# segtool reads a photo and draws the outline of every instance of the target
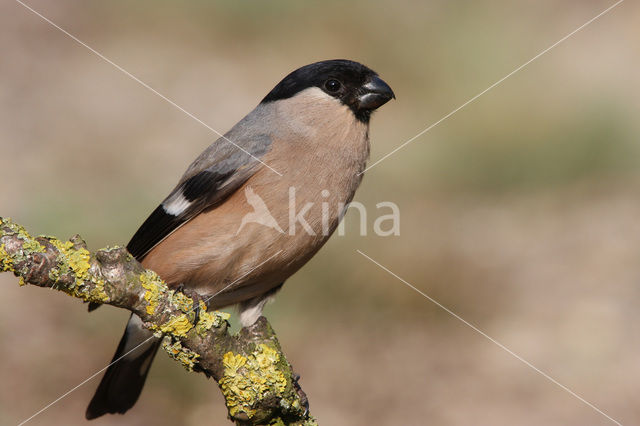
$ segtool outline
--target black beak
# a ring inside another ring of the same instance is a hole
[[[358,98],[358,109],[374,110],[385,104],[395,96],[389,85],[377,76],[375,76],[367,83],[362,86],[362,93]]]

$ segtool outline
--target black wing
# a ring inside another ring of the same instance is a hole
[[[179,227],[199,213],[208,206],[207,199],[214,195],[220,186],[229,177],[229,173],[221,175],[206,170],[191,177],[177,187],[162,205],[156,208],[136,232],[127,246],[127,250],[139,261],[156,245]],[[171,210],[167,201],[171,201],[172,196],[176,199],[185,199],[183,203],[186,207],[183,211]]]
[[[176,230],[205,209],[220,203],[235,191],[251,176],[256,172],[261,164],[257,157],[265,154],[271,144],[271,139],[267,135],[253,136],[251,143],[247,146],[252,152],[239,148],[228,142],[219,140],[202,153],[200,157],[192,164],[177,186],[165,200],[151,214],[136,232],[127,246],[128,251],[140,262],[149,251]]]

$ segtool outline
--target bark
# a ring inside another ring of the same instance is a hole
[[[228,314],[216,311],[209,312],[203,301],[196,295],[191,296],[169,289],[154,271],[146,270],[122,247],[107,248],[90,254],[84,242],[78,235],[65,242],[49,236],[31,237],[23,227],[0,217],[0,272],[13,272],[19,279],[20,285],[28,284],[55,289],[85,301],[111,305],[134,312],[143,320],[146,327],[165,337],[163,347],[170,356],[181,363],[187,370],[201,372],[214,379],[223,393],[231,420],[240,425],[316,425],[315,420],[309,415],[307,398],[298,384],[297,378],[281,349],[275,333],[266,319],[262,316],[252,327],[244,328],[236,335],[229,334]]]

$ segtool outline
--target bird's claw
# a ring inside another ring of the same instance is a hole
[[[309,402],[306,393],[302,389],[299,383],[300,375],[294,372],[293,372],[292,382],[295,390],[299,398],[300,402],[304,408],[304,415],[305,417],[309,415]]]
[[[175,288],[175,292],[179,292],[192,299],[193,301],[193,305],[192,312],[194,313],[194,317],[192,321],[190,321],[194,327],[198,324],[200,315],[200,302],[201,298],[199,294],[196,292],[187,291],[184,284],[182,283]]]

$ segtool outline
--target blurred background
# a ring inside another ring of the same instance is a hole
[[[640,153],[639,4],[627,1],[367,173],[356,198],[370,209],[369,236],[359,236],[357,213],[348,214],[345,237],[335,236],[305,268],[293,276],[266,312],[309,397],[312,412],[323,425],[597,425],[611,422],[355,252],[360,249],[623,424],[640,424]],[[58,1],[30,0],[29,5],[222,133],[250,111],[285,74],[304,64],[329,58],[349,58],[370,65],[394,88],[398,99],[382,107],[371,122],[372,158],[374,162],[614,3],[606,0],[536,1],[292,1]],[[125,243],[197,154],[217,136],[17,3],[7,0],[0,7],[0,216],[11,217],[32,232],[64,237],[80,233],[92,249]],[[107,306],[88,316],[85,305],[61,294],[18,285],[15,277],[3,273],[0,315],[0,424],[18,424],[109,363],[129,314]],[[160,353],[138,404],[124,416],[105,416],[92,424],[165,425],[228,424],[220,390],[202,375],[190,374]],[[30,421],[29,425],[86,424],[83,413],[99,381],[99,375]],[[401,236],[376,238],[371,231],[376,202],[395,201],[401,209]]]

